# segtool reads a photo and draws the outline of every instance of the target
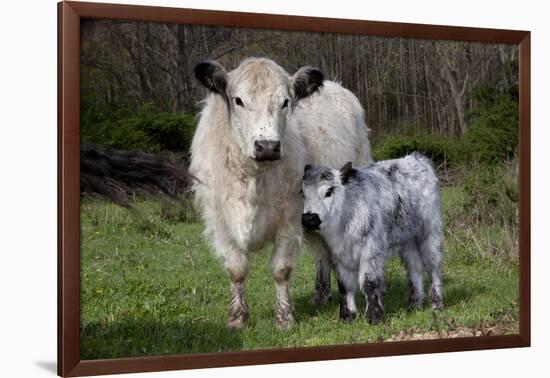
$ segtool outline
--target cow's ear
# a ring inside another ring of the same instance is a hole
[[[309,96],[319,89],[323,84],[324,76],[322,72],[318,69],[310,66],[306,66],[298,70],[292,78],[291,82],[293,94],[293,104],[297,103],[301,99]]]
[[[217,61],[207,60],[209,61],[204,61],[198,64],[194,67],[194,72],[195,76],[206,88],[215,93],[220,94],[228,102],[227,85],[228,77],[227,72],[223,66]]]
[[[352,162],[347,162],[340,170],[340,175],[342,184],[347,184],[353,176],[355,172],[355,171],[352,167]]]

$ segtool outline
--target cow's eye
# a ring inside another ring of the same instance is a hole
[[[300,189],[299,194],[303,196],[304,192],[303,194],[303,189]]]
[[[325,198],[331,197],[331,195],[332,195],[334,191],[334,187],[330,187],[332,188],[328,189],[325,195]]]
[[[236,97],[234,98],[236,105],[243,107],[244,107],[244,104],[242,100],[240,99],[242,98]]]
[[[287,99],[285,99],[284,104],[283,102],[282,108],[286,108],[288,106],[289,100]]]

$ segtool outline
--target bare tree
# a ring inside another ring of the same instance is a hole
[[[466,114],[475,104],[469,93],[481,82],[494,79],[501,67],[517,59],[516,46],[462,42],[439,41],[327,33],[294,32],[260,29],[251,29],[122,21],[85,20],[82,31],[82,59],[84,91],[95,93],[98,101],[139,105],[150,101],[165,111],[194,113],[198,111],[197,103],[206,94],[194,83],[193,66],[203,59],[218,59],[229,69],[248,56],[268,56],[291,72],[304,65],[320,66],[328,78],[339,81],[358,96],[366,110],[368,125],[375,130],[385,130],[412,126],[430,131],[456,135],[462,135],[468,127]],[[517,75],[511,75],[504,80],[517,80]]]

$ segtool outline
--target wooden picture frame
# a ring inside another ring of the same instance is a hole
[[[157,7],[73,2],[60,2],[58,6],[58,375],[63,376],[74,376],[142,372],[229,366],[337,359],[519,347],[528,347],[530,343],[530,31],[505,30],[337,19]],[[116,19],[246,27],[251,28],[272,28],[285,30],[316,31],[449,40],[456,40],[519,44],[520,74],[519,99],[520,115],[519,165],[520,175],[520,268],[520,310],[519,333],[514,335],[470,337],[463,338],[295,348],[200,354],[96,360],[80,360],[80,191],[79,186],[80,104],[80,24],[82,18]]]

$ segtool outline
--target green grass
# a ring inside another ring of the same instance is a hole
[[[422,311],[406,312],[408,286],[404,270],[396,258],[391,259],[386,269],[387,289],[384,299],[385,319],[379,325],[371,326],[366,322],[361,309],[359,319],[350,325],[338,321],[338,294],[334,283],[332,302],[318,309],[308,303],[314,286],[315,273],[312,255],[304,250],[296,260],[291,285],[296,321],[295,327],[285,332],[278,331],[272,322],[275,297],[274,285],[268,267],[269,247],[252,255],[247,286],[247,296],[251,317],[250,326],[239,332],[228,331],[225,327],[229,295],[228,278],[201,235],[203,225],[181,223],[164,216],[161,206],[154,202],[136,202],[140,217],[126,210],[99,200],[87,200],[82,202],[81,295],[81,358],[88,359],[226,351],[371,342],[385,340],[404,331],[424,332],[459,327],[476,327],[497,322],[505,315],[512,323],[504,332],[516,332],[518,313],[518,273],[516,261],[499,262],[489,253],[480,253],[476,236],[487,234],[497,241],[501,238],[500,232],[476,228],[475,232],[468,232],[458,226],[446,234],[444,285],[446,309],[435,317],[427,305]],[[446,217],[451,217],[464,198],[461,188],[443,188],[442,199]],[[363,308],[364,300],[359,298],[358,305]]]

